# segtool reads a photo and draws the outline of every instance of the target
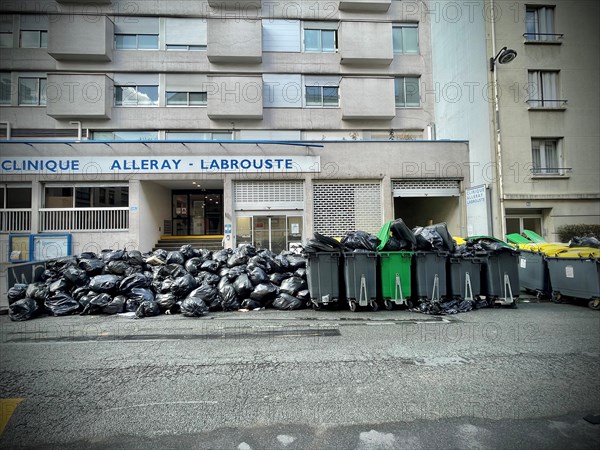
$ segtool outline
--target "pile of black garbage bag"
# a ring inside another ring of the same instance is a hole
[[[138,251],[107,250],[98,255],[90,252],[48,261],[41,282],[29,284],[17,284],[8,290],[9,314],[12,321],[28,320],[42,314],[57,316],[73,314],[115,314],[134,311],[136,318],[179,313],[189,317],[198,317],[213,311],[231,311],[271,307],[283,310],[299,309],[311,305],[306,279],[306,263],[303,256],[284,251],[279,254],[264,249],[260,250],[251,245],[244,245],[234,250],[226,249],[214,252],[195,249],[185,244],[179,251],[167,251],[160,249],[144,254]]]
[[[600,248],[600,240],[593,236],[585,236],[581,237],[574,237],[570,240],[569,245],[570,248],[577,247],[585,247]]]
[[[410,311],[433,315],[450,315],[489,307],[490,305],[486,299],[477,299],[471,300],[465,299],[461,300],[457,299],[448,299],[444,300],[429,300],[420,302],[415,308],[411,308]]]

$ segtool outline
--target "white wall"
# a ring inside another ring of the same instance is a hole
[[[139,245],[138,249],[143,252],[150,251],[164,232],[163,226],[165,220],[171,219],[171,190],[153,182],[147,182],[141,181],[139,184],[138,210],[140,215],[139,228]]]

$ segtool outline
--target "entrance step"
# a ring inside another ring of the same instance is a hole
[[[223,236],[214,235],[216,236],[199,237],[195,236],[162,236],[158,241],[152,250],[153,251],[157,249],[163,249],[167,251],[177,251],[184,245],[191,245],[195,249],[204,249],[214,251],[223,249],[222,242]]]

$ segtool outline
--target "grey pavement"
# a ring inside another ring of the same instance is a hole
[[[519,309],[495,308],[442,317],[402,311],[359,312],[339,311],[265,311],[219,313],[196,319],[176,315],[136,320],[117,316],[49,317],[16,324],[0,316],[0,398],[23,398],[0,437],[0,448],[157,448],[280,449],[311,448],[367,449],[498,448],[600,448],[600,426],[583,421],[583,416],[600,413],[600,313],[581,306],[546,303],[521,303]]]

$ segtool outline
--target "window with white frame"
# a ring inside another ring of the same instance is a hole
[[[32,202],[32,188],[30,187],[15,185],[0,185],[0,209],[27,209],[31,208]]]
[[[339,86],[305,86],[305,92],[306,106],[311,107],[335,107],[339,106]]]
[[[138,17],[116,16],[114,19],[114,43],[115,49],[124,50],[157,50],[159,47],[159,19],[156,17]]]
[[[47,79],[44,77],[19,77],[18,82],[18,104],[22,106],[46,106],[46,87]]]
[[[19,47],[24,48],[47,48],[48,44],[48,15],[20,15],[20,22]]]
[[[395,101],[396,107],[401,108],[420,107],[420,89],[419,87],[420,81],[419,77],[404,76],[395,78]]]
[[[529,96],[528,103],[530,107],[541,108],[558,108],[564,105],[564,100],[559,99],[559,71],[528,71],[528,90]]]
[[[166,92],[166,106],[207,106],[207,92]]]
[[[336,52],[337,48],[337,29],[330,29],[312,28],[315,25],[305,24],[303,29],[304,39],[304,52]]]
[[[0,105],[11,105],[11,73],[7,72],[0,72]]]
[[[556,41],[560,35],[555,34],[554,21],[554,6],[536,6],[528,5],[526,8],[526,14],[525,19],[526,31],[525,36],[528,41]]]
[[[129,193],[128,186],[111,185],[101,186],[86,185],[70,186],[46,186],[44,190],[44,208],[120,208],[127,207],[129,202]]]
[[[419,54],[418,35],[418,24],[403,24],[401,25],[394,25],[392,29],[393,43],[393,49],[394,53],[407,54]]]
[[[93,131],[91,137],[92,140],[138,140],[142,141],[147,140],[158,140],[158,131]]]
[[[166,33],[165,40],[166,50],[179,51],[203,51],[207,50],[207,19],[177,18],[166,18]]]
[[[206,140],[208,141],[213,140],[233,140],[232,133],[228,131],[205,132],[199,131],[194,132],[166,131],[166,140]]]
[[[0,15],[0,48],[13,48],[13,15],[6,15],[2,14],[4,15]]]
[[[533,175],[562,175],[565,169],[561,167],[560,160],[561,162],[562,156],[560,150],[561,139],[537,139],[532,139],[532,155]]]
[[[140,106],[158,106],[158,85],[115,85],[115,106],[139,107]]]

